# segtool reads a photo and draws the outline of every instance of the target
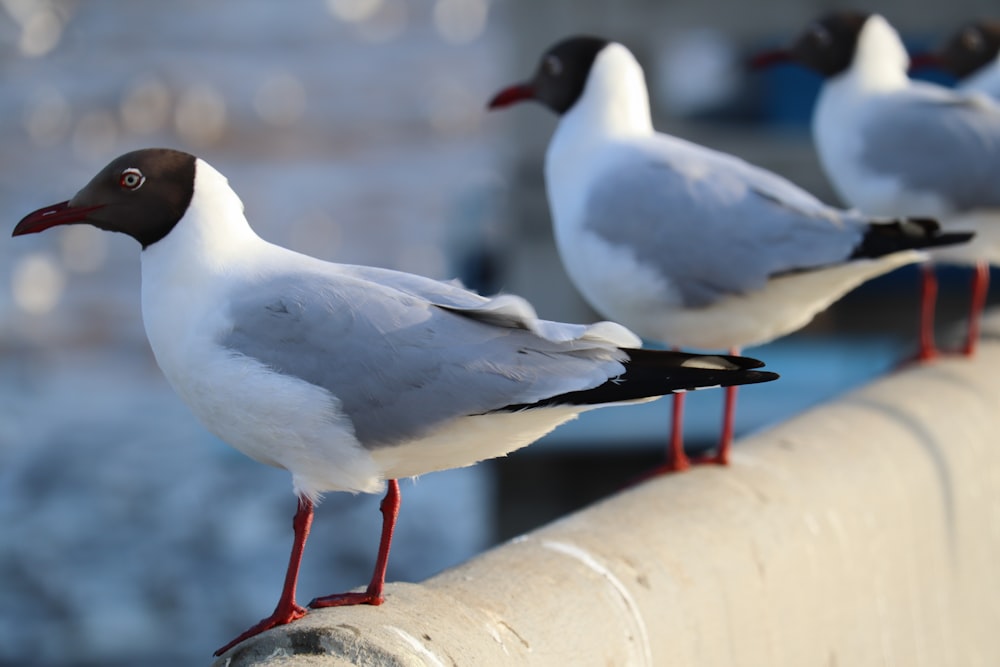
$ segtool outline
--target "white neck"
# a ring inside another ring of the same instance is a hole
[[[1000,100],[1000,52],[992,62],[985,65],[962,81],[958,88],[964,92],[976,92],[983,93]]]
[[[230,187],[226,178],[202,159],[197,159],[196,165],[194,193],[185,215],[164,238],[146,248],[142,253],[143,281],[156,275],[164,277],[168,274],[175,285],[204,279],[204,272],[230,271],[246,257],[247,247],[264,243],[250,227],[244,215],[242,202]]]
[[[847,70],[826,80],[815,105],[812,124],[814,142],[821,162],[827,175],[841,199],[855,207],[870,209],[869,213],[885,215],[886,211],[879,208],[882,204],[867,198],[872,191],[869,181],[856,174],[859,157],[864,149],[859,128],[867,125],[873,109],[881,108],[878,104],[872,104],[872,99],[904,93],[912,84],[907,74],[909,58],[896,31],[880,15],[873,15],[868,18],[859,35],[853,62]]]
[[[165,237],[142,251],[142,312],[147,335],[160,366],[174,383],[171,369],[184,367],[183,354],[185,342],[196,329],[215,327],[221,315],[219,305],[230,283],[226,276],[243,274],[255,263],[251,260],[270,247],[252,231],[244,216],[242,203],[221,174],[202,160],[197,160],[193,197],[184,216]]]
[[[578,212],[591,173],[599,164],[597,156],[601,149],[609,147],[615,140],[653,134],[648,97],[642,68],[625,46],[612,42],[599,53],[593,64],[583,93],[572,108],[562,116],[548,147],[545,160],[546,186],[558,237],[561,227],[579,219]]]
[[[843,78],[851,80],[853,85],[866,91],[873,92],[894,90],[906,87],[910,82],[907,72],[909,65],[909,57],[896,30],[881,15],[873,14],[866,22],[859,35],[853,62],[847,71],[836,77],[831,81]]]
[[[583,93],[572,108],[563,115],[557,130],[557,135],[567,129],[578,128],[589,133],[599,133],[612,136],[623,136],[653,133],[647,89],[642,68],[628,49],[618,43],[610,43],[598,54],[591,68]]]

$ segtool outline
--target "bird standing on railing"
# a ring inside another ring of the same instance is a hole
[[[934,220],[874,221],[860,214],[831,208],[782,177],[734,157],[653,130],[643,69],[623,44],[584,35],[563,40],[544,53],[532,79],[500,91],[489,104],[490,109],[535,99],[561,116],[545,155],[545,181],[558,250],[570,279],[601,315],[622,323],[647,338],[682,347],[732,349],[762,344],[805,326],[818,313],[862,282],[924,257],[914,249],[967,241],[969,234],[939,234]],[[683,396],[677,395],[666,470],[687,468],[682,437]],[[736,391],[727,390],[722,433],[716,454],[705,461],[727,464],[732,436]]]
[[[382,504],[383,526],[375,571],[367,590],[316,598],[312,607],[381,603],[388,555],[400,500],[397,479],[476,463],[523,447],[585,410],[704,387],[763,382],[777,378],[754,359],[640,350],[640,340],[624,327],[607,321],[587,326],[539,320],[528,302],[512,295],[487,299],[456,285],[385,269],[329,263],[268,243],[254,233],[244,216],[242,203],[220,172],[190,154],[166,149],[146,149],[117,157],[70,200],[30,213],[14,229],[15,236],[77,222],[127,234],[142,244],[142,314],[149,342],[166,379],[210,431],[255,460],[290,471],[299,503],[293,523],[295,538],[282,593],[274,613],[219,650],[219,654],[250,636],[305,615],[295,598],[298,569],[318,498],[325,491],[376,492],[389,485]]]
[[[931,253],[935,262],[969,264],[976,266],[965,354],[974,354],[989,278],[989,264],[1000,264],[1000,106],[981,95],[969,96],[931,83],[910,80],[907,74],[909,59],[899,35],[881,15],[841,10],[811,23],[790,48],[760,54],[754,61],[758,68],[780,62],[797,62],[826,78],[813,115],[813,137],[824,171],[842,198],[849,204],[874,215],[925,215],[939,218],[946,228],[975,231],[976,237],[972,243]],[[933,332],[936,280],[931,266],[925,264],[920,359],[936,355]]]

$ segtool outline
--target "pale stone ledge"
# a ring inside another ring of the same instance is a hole
[[[389,585],[385,605],[324,610],[243,643],[215,664],[232,666],[383,665],[643,665],[838,667],[867,665],[993,667],[1000,658],[1000,342],[1000,320],[993,318],[976,360],[949,358],[927,366],[905,369],[735,446],[732,468],[698,468],[689,473],[656,479],[495,549],[423,583]]]

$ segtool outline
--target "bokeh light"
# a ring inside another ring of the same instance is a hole
[[[58,236],[61,264],[71,271],[78,273],[89,273],[95,271],[101,267],[107,259],[108,251],[107,234],[101,231],[86,225],[72,225],[63,228]]]
[[[380,0],[377,9],[365,20],[358,23],[358,33],[365,40],[371,42],[388,42],[399,36],[405,29],[409,20],[407,5],[405,0]]]
[[[325,0],[329,10],[336,18],[348,22],[352,22],[365,21],[374,15],[378,10],[382,4],[382,0]]]
[[[306,108],[306,92],[303,83],[296,77],[286,72],[275,72],[268,76],[257,89],[254,99],[254,107],[256,112],[265,122],[277,126],[288,126],[300,119]]]
[[[3,7],[22,30],[16,46],[21,55],[31,57],[44,56],[57,46],[63,30],[63,20],[60,15],[56,4],[42,0],[2,0]]]
[[[186,143],[196,148],[208,146],[220,140],[226,129],[226,105],[223,96],[211,85],[203,83],[190,86],[182,93],[176,107],[174,122],[176,131]]]
[[[14,264],[11,281],[11,290],[15,305],[30,314],[39,315],[50,312],[59,301],[65,286],[65,275],[50,254],[43,253],[31,253],[18,258]]]
[[[462,44],[470,42],[478,38],[484,31],[489,7],[487,0],[437,0],[433,9],[433,19],[435,27],[442,38],[451,43]]]
[[[719,30],[704,28],[683,32],[661,46],[656,78],[652,82],[652,93],[663,107],[680,116],[709,112],[715,108],[723,107],[738,95],[744,73],[738,49],[732,38]]]
[[[169,123],[171,99],[170,91],[165,83],[155,78],[142,78],[133,83],[125,94],[120,111],[122,123],[126,131],[136,134],[149,134],[163,129]]]

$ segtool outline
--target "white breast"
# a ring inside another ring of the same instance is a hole
[[[142,251],[142,304],[144,325],[157,362],[170,384],[210,432],[257,461],[290,470],[297,491],[313,499],[325,490],[374,491],[381,489],[383,477],[369,454],[356,440],[350,423],[339,409],[339,401],[325,390],[301,380],[276,374],[259,363],[220,347],[218,340],[231,328],[226,307],[231,289],[258,273],[279,268],[285,252],[261,240],[248,228],[240,203],[219,173],[200,161],[197,166],[195,194],[186,214],[166,237]]]

